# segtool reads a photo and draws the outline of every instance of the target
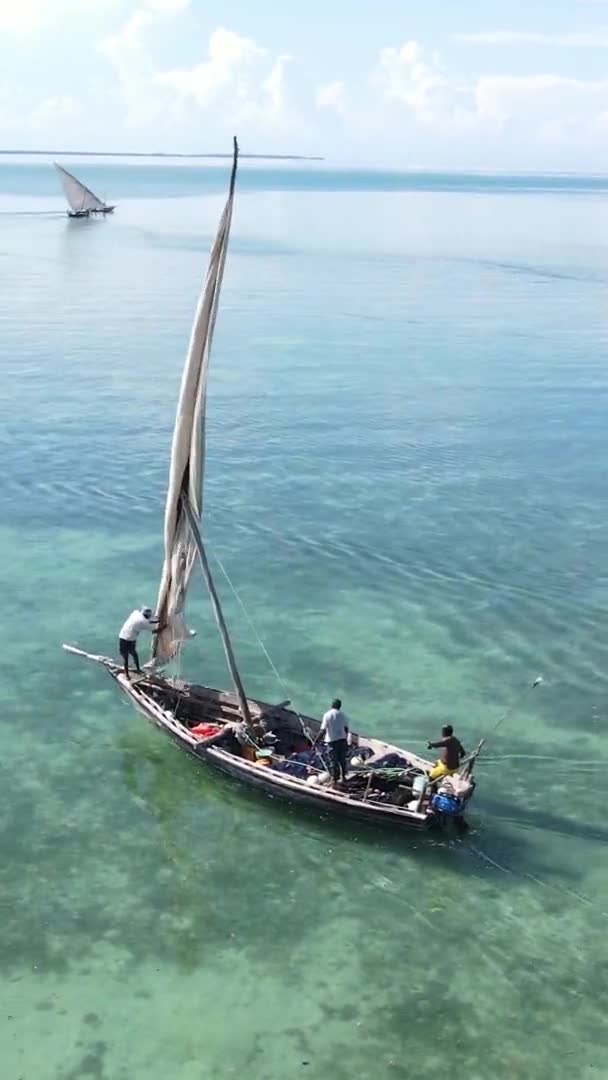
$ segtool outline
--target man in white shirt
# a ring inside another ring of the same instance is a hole
[[[340,699],[335,699],[332,703],[332,707],[323,716],[319,732],[315,740],[315,746],[324,735],[325,744],[329,748],[334,784],[346,779],[347,765],[347,750],[348,744],[349,722],[342,710],[342,703]]]
[[[146,607],[142,609],[135,609],[129,616],[121,628],[119,636],[119,651],[124,663],[124,671],[126,678],[129,678],[129,656],[132,656],[135,662],[137,674],[141,674],[140,664],[136,647],[136,643],[139,633],[143,630],[147,630],[154,634],[159,632],[159,620],[153,617],[152,608]]]

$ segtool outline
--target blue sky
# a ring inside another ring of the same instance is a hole
[[[228,149],[232,132],[237,130],[244,151],[320,154],[336,162],[431,168],[608,171],[608,0],[416,0],[312,0],[291,5],[263,0],[0,0],[0,147],[187,151]]]

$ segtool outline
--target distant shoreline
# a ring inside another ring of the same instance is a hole
[[[136,158],[221,159],[232,159],[232,153],[181,153],[159,152],[109,152],[74,150],[38,150],[16,149],[0,149],[0,156],[30,156],[63,157],[106,157],[121,158],[125,157]],[[290,154],[265,154],[245,153],[241,152],[238,157],[245,159],[299,161],[325,161],[322,156],[309,156]]]

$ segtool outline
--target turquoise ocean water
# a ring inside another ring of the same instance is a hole
[[[63,639],[110,653],[125,613],[155,599],[161,560],[161,519],[175,402],[193,311],[225,188],[226,168],[85,162],[75,171],[119,206],[110,220],[69,222],[48,162],[0,164],[1,557],[3,622],[0,822],[2,1074],[8,1080],[255,1080],[411,1078],[585,1080],[606,1077],[608,823],[606,811],[607,395],[608,182],[600,178],[439,176],[246,166],[242,170],[210,385],[205,532],[229,573],[299,708],[318,715],[339,692],[355,726],[419,748],[449,719],[468,746],[489,730],[537,673],[545,678],[489,739],[465,840],[381,836],[262,801],[198,767],[124,705],[107,676],[60,651]],[[244,678],[252,697],[284,698],[238,606],[218,575]],[[185,671],[214,686],[228,684],[202,585],[196,583],[190,615],[200,634],[183,661]]]

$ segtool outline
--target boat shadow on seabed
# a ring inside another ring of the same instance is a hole
[[[501,887],[517,886],[522,877],[539,876],[563,885],[566,878],[574,886],[578,878],[568,869],[552,860],[539,860],[538,849],[522,831],[509,828],[510,819],[518,823],[513,812],[500,821],[500,807],[484,799],[479,813],[470,813],[468,827],[462,830],[450,824],[444,829],[421,834],[387,830],[367,822],[353,822],[328,814],[321,814],[307,807],[290,805],[282,800],[244,787],[225,775],[198,769],[193,759],[180,757],[179,777],[174,770],[175,758],[168,747],[156,746],[149,742],[142,731],[124,736],[120,742],[122,753],[121,771],[127,788],[157,822],[163,837],[173,854],[181,848],[184,857],[193,857],[193,850],[180,829],[181,812],[198,804],[202,818],[213,808],[213,813],[225,811],[225,828],[231,836],[235,834],[234,819],[255,819],[260,832],[272,831],[273,844],[296,843],[302,835],[333,852],[338,848],[361,856],[364,851],[389,853],[399,860],[415,861],[418,870],[441,869],[486,880],[494,873],[500,875]],[[556,815],[546,815],[546,823],[534,817],[534,826],[577,837],[576,824]],[[490,811],[492,823],[491,833],[483,826],[488,817]],[[605,843],[608,836],[596,836]]]

